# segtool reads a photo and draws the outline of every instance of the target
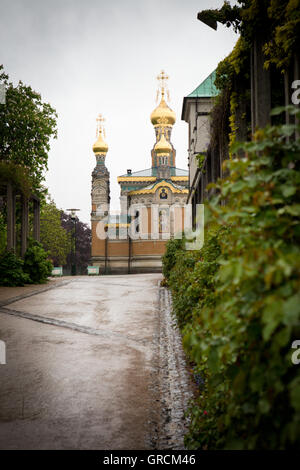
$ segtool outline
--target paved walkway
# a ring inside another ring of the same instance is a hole
[[[155,434],[153,427],[157,421],[158,405],[159,400],[154,386],[157,369],[155,345],[159,318],[158,299],[160,275],[155,273],[146,275],[112,276],[91,278],[85,277],[53,281],[47,285],[7,292],[0,298],[0,338],[6,342],[7,354],[7,364],[0,367],[0,449],[147,449],[155,445],[151,440]],[[18,300],[13,297],[27,296]]]
[[[33,293],[46,290],[62,283],[63,280],[70,280],[70,277],[61,277],[57,278],[50,278],[47,284],[32,285],[30,284],[25,286],[17,287],[6,287],[0,286],[0,305],[9,302],[15,298],[20,297],[24,297]]]

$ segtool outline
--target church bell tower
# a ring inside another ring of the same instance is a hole
[[[169,179],[171,175],[171,169],[176,167],[175,160],[176,152],[171,142],[171,132],[176,120],[176,116],[173,110],[167,104],[166,100],[169,100],[169,93],[167,85],[168,75],[167,76],[163,70],[157,77],[159,85],[157,92],[157,99],[160,99],[160,103],[151,114],[150,118],[155,130],[156,141],[152,150],[152,168],[159,179]]]
[[[109,181],[109,173],[105,164],[105,161],[108,150],[108,146],[104,139],[105,138],[104,119],[100,113],[97,119],[97,126],[96,135],[97,139],[93,146],[93,151],[96,158],[96,165],[92,174],[92,192],[91,190],[92,207],[91,218],[92,224],[99,221],[109,213],[110,192]]]

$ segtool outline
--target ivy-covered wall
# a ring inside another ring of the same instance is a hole
[[[229,27],[232,27],[241,34],[231,54],[221,61],[217,67],[215,84],[221,92],[216,104],[218,112],[212,112],[212,147],[219,138],[220,134],[219,113],[225,115],[230,131],[225,142],[221,145],[230,157],[230,147],[235,141],[250,140],[252,134],[251,121],[253,117],[251,113],[251,96],[254,92],[251,83],[251,69],[255,68],[255,64],[251,62],[251,55],[259,37],[260,42],[259,46],[264,54],[263,64],[264,70],[269,70],[271,86],[271,108],[285,104],[284,76],[290,75],[287,84],[290,88],[296,61],[299,67],[300,15],[300,0],[239,0],[239,6],[231,7],[227,1],[220,10],[206,10],[198,14],[198,18],[211,26],[218,21]],[[273,118],[273,123],[278,122],[278,117]],[[289,89],[290,95],[293,89]]]
[[[199,393],[189,411],[191,421],[185,444],[190,449],[298,449],[300,444],[300,365],[293,362],[293,342],[300,338],[300,249],[299,245],[300,227],[300,174],[299,169],[300,141],[286,141],[294,132],[294,125],[284,125],[258,130],[253,141],[242,145],[244,157],[226,161],[228,176],[217,184],[218,196],[214,197],[206,207],[206,230],[204,247],[199,251],[186,252],[180,240],[173,240],[168,243],[164,260],[164,274],[173,298],[173,310],[183,335],[184,346],[193,367]],[[238,148],[232,148],[234,155]]]
[[[300,441],[300,353],[293,349],[293,342],[300,339],[300,203],[300,184],[299,162],[300,148],[299,107],[286,106],[290,82],[297,70],[300,17],[299,0],[241,0],[232,8],[227,1],[220,10],[208,10],[199,13],[197,18],[216,30],[218,21],[241,32],[233,52],[218,65],[215,83],[220,92],[211,114],[211,140],[205,160],[217,158],[220,163],[219,181],[211,186],[205,177],[200,182],[206,185],[206,209],[205,220],[206,224],[205,243],[200,251],[187,252],[180,240],[170,240],[163,260],[165,281],[172,293],[174,314],[183,334],[183,343],[193,369],[199,392],[189,410],[190,426],[184,443],[190,449],[299,449]],[[270,114],[269,124],[264,128],[253,126],[253,77],[257,58],[262,58],[260,76],[270,78],[270,107],[278,106]],[[204,160],[200,154],[199,165],[202,169]]]

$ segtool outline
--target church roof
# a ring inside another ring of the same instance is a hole
[[[183,186],[176,184],[169,180],[159,180],[154,183],[140,189],[133,190],[128,194],[132,195],[139,194],[153,193],[160,187],[169,187],[173,193],[188,193],[188,189]]]
[[[217,96],[219,92],[214,83],[215,81],[216,76],[216,72],[215,70],[202,82],[201,82],[199,86],[191,93],[186,97],[188,98],[203,97],[212,97]]]
[[[132,178],[139,177],[156,177],[157,175],[157,169],[155,168],[148,168],[150,169],[146,169],[135,172],[129,173],[131,174],[124,174],[119,176],[121,177],[125,177],[129,178],[134,177]],[[172,167],[174,168],[171,168],[171,176],[184,176],[188,177],[188,170],[176,168]]]

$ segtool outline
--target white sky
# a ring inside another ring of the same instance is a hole
[[[52,142],[49,158],[49,170],[45,179],[50,193],[59,208],[77,207],[81,209],[79,216],[82,221],[90,223],[90,205],[91,173],[95,165],[95,158],[92,149],[95,138],[97,114],[102,113],[106,119],[106,139],[109,146],[106,162],[110,175],[112,209],[119,209],[119,187],[116,176],[125,173],[128,168],[137,171],[151,166],[150,151],[154,142],[154,130],[149,118],[156,105],[157,75],[163,68],[170,77],[169,84],[172,108],[176,113],[177,121],[173,129],[172,141],[177,151],[176,167],[187,168],[187,124],[181,121],[182,98],[191,92],[215,69],[217,65],[232,49],[238,37],[232,30],[219,25],[217,33],[197,20],[198,11],[209,8],[219,8],[224,0],[51,0],[0,0],[0,62],[13,81],[21,80],[42,94],[43,100],[51,103],[58,113],[58,139]]]

